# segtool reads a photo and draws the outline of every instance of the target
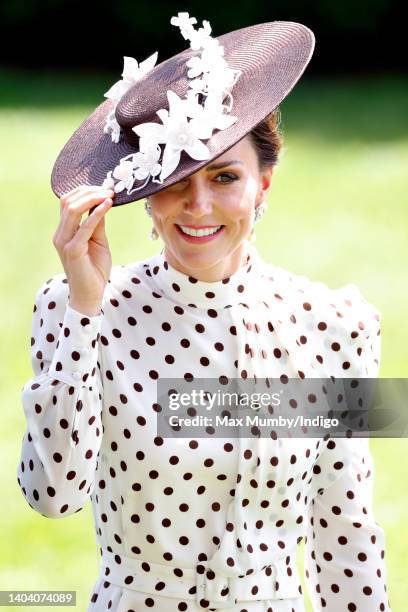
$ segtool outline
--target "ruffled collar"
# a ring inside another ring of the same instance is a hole
[[[254,245],[247,243],[245,258],[243,264],[235,273],[221,280],[211,282],[201,281],[178,270],[171,266],[167,260],[163,248],[161,252],[151,258],[144,264],[145,272],[152,280],[158,291],[165,294],[173,301],[185,306],[198,308],[213,309],[228,308],[237,303],[247,304],[256,298],[260,283],[262,271],[262,261]]]

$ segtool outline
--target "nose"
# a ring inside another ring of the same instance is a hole
[[[198,180],[190,177],[188,187],[185,194],[184,211],[192,217],[197,219],[211,215],[213,208],[213,202],[211,190],[206,185],[204,180]]]

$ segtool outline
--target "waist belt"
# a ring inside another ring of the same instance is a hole
[[[207,562],[199,562],[195,569],[171,566],[126,556],[111,552],[103,547],[101,573],[107,581],[121,587],[158,596],[164,590],[163,596],[184,599],[194,599],[198,607],[207,608],[229,608],[242,601],[269,599],[281,599],[291,597],[300,597],[302,593],[294,558],[287,555],[283,558],[276,560],[258,572],[253,572],[242,577],[223,575],[210,569]],[[288,570],[288,559],[291,559],[295,571]]]

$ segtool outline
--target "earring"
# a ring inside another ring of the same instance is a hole
[[[150,233],[149,238],[151,240],[156,240],[160,237],[155,227],[153,226]],[[148,199],[146,199],[144,203],[145,210],[149,217],[153,217],[152,216],[151,206]]]
[[[252,227],[248,240],[252,243],[256,241],[256,236],[254,227],[257,222],[263,217],[265,213],[267,208],[264,201],[262,201],[259,205],[255,207],[254,221],[254,225]]]
[[[145,199],[144,205],[146,213],[147,213],[150,218],[152,216],[151,207],[150,203],[148,199]]]
[[[266,211],[267,208],[264,201],[261,201],[261,202],[255,209],[254,221],[255,223],[259,221],[264,215]]]
[[[157,240],[159,237],[159,235],[155,227],[153,226],[150,233],[149,238],[151,240]]]

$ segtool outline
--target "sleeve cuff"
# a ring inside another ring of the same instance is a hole
[[[97,371],[98,345],[103,314],[90,317],[79,312],[67,304],[61,329],[59,334],[55,352],[51,361],[48,373],[56,379],[64,382],[75,387],[90,386],[94,385]]]

